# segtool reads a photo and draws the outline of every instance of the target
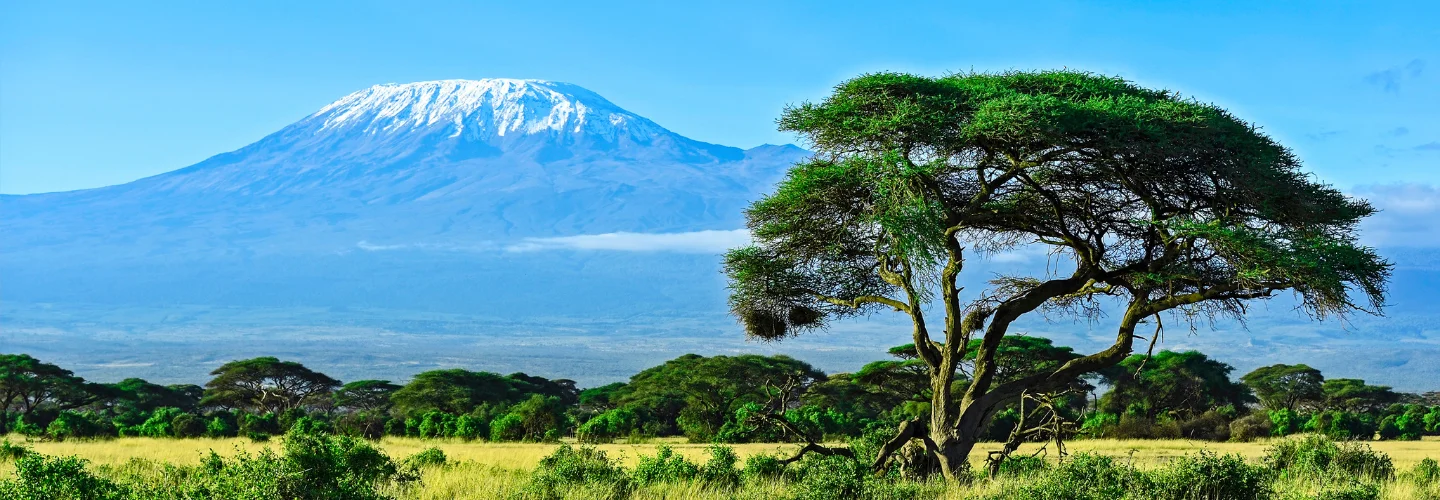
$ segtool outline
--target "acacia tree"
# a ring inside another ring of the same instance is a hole
[[[1252,388],[1262,405],[1269,410],[1295,410],[1303,404],[1313,405],[1323,401],[1325,395],[1322,386],[1325,381],[1321,371],[1303,364],[1290,365],[1277,364],[1259,368],[1245,375],[1241,379],[1245,384]]]
[[[1066,71],[924,77],[891,73],[867,75],[842,83],[827,100],[787,108],[778,124],[810,141],[816,156],[792,167],[775,192],[754,203],[745,214],[756,243],[726,254],[732,310],[753,337],[777,339],[826,326],[827,322],[889,309],[909,317],[916,357],[928,367],[932,403],[929,418],[904,427],[877,458],[877,469],[909,438],[922,438],[947,477],[958,477],[987,420],[1000,404],[1024,393],[1053,391],[1080,375],[1116,365],[1133,351],[1138,326],[1170,311],[1181,319],[1243,314],[1245,301],[1292,289],[1307,312],[1319,318],[1359,310],[1379,313],[1391,265],[1355,241],[1355,224],[1375,211],[1370,205],[1310,179],[1290,151],[1223,109],[1113,78]],[[1107,299],[1120,308],[1112,346],[1010,381],[997,381],[998,348],[1015,320],[1036,311],[1088,315],[1097,322]],[[960,279],[967,260],[1020,245],[1044,246],[1069,272],[997,277],[981,290],[961,292]],[[974,357],[973,377],[959,391],[951,389],[959,364]],[[942,314],[937,324],[926,316],[932,305]]]
[[[244,409],[276,414],[306,406],[329,406],[331,392],[340,385],[339,381],[322,373],[316,372],[297,362],[281,361],[274,357],[259,357],[254,359],[231,361],[211,372],[214,378],[205,385],[205,396],[201,403],[205,406],[221,406]]]

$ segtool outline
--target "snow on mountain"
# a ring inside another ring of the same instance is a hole
[[[368,134],[401,134],[438,126],[447,128],[454,137],[467,134],[504,136],[508,134],[576,134],[613,141],[624,135],[641,140],[669,132],[652,122],[622,109],[598,95],[577,86],[540,80],[486,79],[482,80],[447,80],[400,84],[377,85],[348,95],[326,106],[302,122],[319,122],[321,131],[336,129],[359,129]]]

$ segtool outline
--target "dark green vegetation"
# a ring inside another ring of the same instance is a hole
[[[959,477],[993,417],[1012,403],[1034,397],[1042,407],[1062,395],[1077,377],[1120,365],[1133,352],[1136,338],[1153,343],[1163,333],[1162,317],[1183,323],[1219,316],[1242,317],[1246,303],[1291,290],[1304,310],[1319,318],[1359,311],[1379,313],[1392,265],[1356,241],[1355,226],[1375,209],[1309,177],[1289,150],[1223,109],[1114,78],[1067,71],[956,75],[938,78],[889,73],[867,75],[844,82],[825,100],[787,109],[779,121],[781,129],[798,133],[814,146],[815,158],[793,166],[775,192],[752,205],[745,214],[757,244],[731,251],[726,258],[733,311],[754,338],[779,339],[823,327],[831,321],[888,310],[906,315],[913,324],[913,355],[928,383],[929,413],[899,431],[873,466],[878,470],[906,442],[920,441],[946,477]],[[1031,313],[1077,316],[1100,322],[1107,307],[1120,310],[1112,346],[1004,380],[1002,343],[1016,320]],[[987,287],[961,287],[965,261],[1021,246],[1042,247],[1060,264],[1043,275],[996,276]],[[1195,370],[1173,383],[1185,387],[1209,377],[1206,366],[1174,360]],[[941,311],[939,319],[925,316],[932,305]],[[961,372],[962,363],[973,359],[971,372]]]
[[[203,388],[193,385],[162,386],[133,378],[109,385],[89,382],[62,368],[24,355],[0,355],[0,401],[5,402],[0,431],[53,440],[134,436],[189,438],[244,436],[259,440],[294,430],[376,439],[384,435],[472,440],[550,442],[573,436],[584,444],[680,435],[703,443],[794,442],[812,444],[817,453],[849,453],[848,449],[820,445],[896,429],[931,412],[931,391],[922,362],[914,358],[911,345],[892,348],[892,359],[869,363],[854,373],[826,374],[787,356],[682,356],[634,375],[629,382],[579,390],[570,381],[454,369],[423,372],[404,385],[374,379],[343,383],[299,364],[268,357],[225,363]],[[1353,379],[1329,379],[1305,365],[1263,367],[1233,382],[1230,366],[1198,352],[1159,351],[1152,356],[1136,355],[1088,377],[1074,379],[1054,398],[1023,398],[1004,405],[982,428],[981,439],[1011,443],[1064,440],[1086,437],[1235,440],[1313,432],[1339,439],[1411,440],[1440,433],[1440,393],[1406,394]],[[1017,380],[1076,358],[1072,350],[1040,337],[1010,336],[1000,341],[999,381]],[[964,360],[961,374],[973,372],[973,360]],[[1095,385],[1110,388],[1101,395]]]

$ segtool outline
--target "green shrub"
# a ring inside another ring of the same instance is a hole
[[[1151,473],[1147,493],[1150,498],[1161,499],[1186,500],[1201,498],[1211,500],[1239,500],[1268,498],[1270,475],[1263,467],[1249,465],[1240,455],[1219,455],[1206,451],[1202,451],[1195,455],[1182,457]]]
[[[489,423],[480,416],[468,415],[462,415],[456,419],[453,436],[468,440],[484,438],[489,436]]]
[[[46,428],[45,435],[56,440],[63,440],[69,438],[82,438],[95,437],[104,433],[108,434],[102,426],[87,415],[83,415],[79,413],[70,411],[62,411],[49,424]]]
[[[207,428],[207,423],[199,417],[189,413],[180,413],[174,417],[170,424],[171,431],[174,437],[181,438],[190,438],[203,436]]]
[[[7,439],[0,441],[0,463],[17,460],[32,452],[28,448],[22,445],[12,443]]]
[[[1322,487],[1320,491],[1310,498],[1314,500],[1378,500],[1380,496],[1380,489],[1377,485],[1353,480],[1329,483]]]
[[[497,418],[490,423],[490,441],[517,441],[523,439],[524,435],[523,419],[519,415],[511,414],[507,414]]]
[[[438,448],[432,447],[421,451],[405,459],[406,464],[416,468],[423,467],[427,467],[442,466],[446,464],[447,458],[444,452]]]
[[[107,479],[96,476],[86,468],[87,461],[76,457],[50,457],[35,453],[26,453],[15,461],[15,480],[0,480],[0,492],[5,498],[15,500],[118,500],[128,498],[131,494],[127,489]]]
[[[1304,423],[1300,415],[1292,409],[1282,409],[1280,410],[1270,411],[1268,415],[1271,425],[1271,435],[1279,437],[1287,436],[1301,431]]]
[[[1273,421],[1269,414],[1257,411],[1235,420],[1230,423],[1230,440],[1240,442],[1248,442],[1271,436],[1273,432]]]
[[[568,487],[580,485],[589,485],[601,488],[605,497],[617,499],[626,497],[632,488],[631,481],[625,470],[614,461],[608,459],[604,452],[588,447],[573,448],[568,445],[561,445],[554,453],[542,459],[530,479],[527,489],[532,495],[544,498],[560,498],[563,490]]]
[[[1265,465],[1272,470],[1285,475],[1337,475],[1378,480],[1388,480],[1394,476],[1394,467],[1389,455],[1373,451],[1367,444],[1355,442],[1337,443],[1325,437],[1312,435],[1301,439],[1289,439],[1278,442],[1269,449],[1264,460]]]
[[[793,489],[796,500],[837,500],[859,498],[864,492],[867,470],[857,460],[841,456],[827,456],[815,454],[809,454],[798,463],[796,474],[799,478]]]
[[[1418,485],[1425,486],[1433,484],[1440,483],[1440,462],[1432,458],[1425,458],[1416,464],[1411,470],[1404,474],[1404,479],[1408,480]]]
[[[1148,478],[1131,465],[1119,462],[1110,457],[1085,453],[1077,453],[1061,463],[1035,476],[1033,480],[1007,484],[1007,488],[989,498],[993,500],[1108,500],[1124,498],[1136,498],[1130,493],[1143,491],[1148,486]]]
[[[232,437],[236,435],[237,429],[229,420],[220,416],[214,416],[206,425],[206,435],[212,437]]]
[[[272,436],[266,433],[260,432],[250,432],[245,435],[249,439],[253,442],[258,443],[268,442]]]
[[[775,456],[768,454],[757,454],[747,457],[745,464],[741,472],[741,476],[747,480],[762,479],[773,479],[781,477],[785,471],[785,465]]]
[[[1032,456],[1012,456],[1002,461],[998,469],[998,476],[1029,476],[1045,470],[1047,466],[1046,462],[1043,458]]]
[[[669,446],[662,445],[658,447],[656,456],[641,456],[633,474],[635,481],[640,485],[644,485],[665,482],[680,482],[694,480],[699,474],[699,467],[673,451]]]
[[[700,480],[709,486],[723,488],[732,488],[738,485],[740,481],[740,472],[737,468],[738,458],[733,449],[727,446],[713,445],[708,448],[710,456],[706,463],[699,468],[698,475]]]
[[[576,437],[580,442],[591,443],[608,443],[619,437],[631,434],[637,427],[639,420],[637,413],[629,408],[616,408],[600,414],[587,421],[576,430]]]

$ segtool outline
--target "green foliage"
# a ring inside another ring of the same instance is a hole
[[[1269,415],[1262,411],[1257,411],[1230,422],[1230,440],[1241,442],[1248,442],[1272,436],[1274,432],[1272,420]]]
[[[1047,469],[1047,463],[1043,458],[1032,456],[1011,456],[1001,462],[997,472],[997,476],[1029,476],[1038,473]]]
[[[445,465],[448,459],[442,449],[431,447],[423,450],[405,459],[404,463],[414,468],[427,467],[436,467]]]
[[[706,357],[688,354],[635,374],[623,391],[614,398],[617,405],[631,409],[648,418],[652,418],[662,434],[682,433],[695,442],[711,442],[723,426],[732,419],[736,410],[748,403],[764,403],[778,396],[794,401],[799,400],[807,387],[825,375],[804,362],[785,356],[767,356],[751,355]],[[792,393],[783,395],[775,393],[786,388]],[[795,382],[784,387],[775,387],[787,381]]]
[[[1259,368],[1243,376],[1241,380],[1254,391],[1260,402],[1271,411],[1288,410],[1293,411],[1305,406],[1313,406],[1324,400],[1325,395],[1323,388],[1324,378],[1320,371],[1303,364],[1291,365],[1277,364]]]
[[[597,485],[603,488],[605,498],[618,499],[626,497],[633,488],[632,481],[624,469],[615,461],[608,458],[604,452],[591,447],[572,448],[568,445],[560,445],[554,453],[542,459],[532,475],[527,489],[536,496],[543,498],[560,498],[560,493],[567,487],[579,485]]]
[[[1416,464],[1412,469],[1404,474],[1404,479],[1421,486],[1426,486],[1434,484],[1440,484],[1440,462],[1432,458],[1425,458]]]
[[[1143,491],[1148,482],[1144,474],[1134,467],[1109,457],[1084,453],[1076,453],[1058,465],[1034,477],[1033,481],[1020,483],[994,496],[991,500],[1104,500],[1125,498],[1130,491]]]
[[[1340,440],[1358,439],[1363,440],[1371,439],[1378,427],[1372,416],[1367,414],[1359,414],[1335,410],[1315,413],[1303,426],[1303,430],[1316,433],[1322,434],[1331,439]]]
[[[741,471],[742,478],[749,480],[775,479],[781,477],[786,470],[785,465],[780,459],[771,454],[757,453],[746,458],[745,464]]]
[[[205,434],[210,437],[232,437],[237,435],[238,429],[231,420],[225,416],[220,415],[216,415],[209,420],[206,424]]]
[[[668,446],[660,445],[655,456],[641,456],[633,474],[635,481],[640,485],[644,485],[665,482],[681,482],[695,479],[699,474],[700,468],[696,465],[675,452]]]
[[[1351,442],[1338,443],[1324,437],[1311,435],[1301,439],[1290,439],[1279,441],[1268,450],[1264,460],[1265,465],[1278,473],[1286,475],[1314,476],[1339,475],[1377,480],[1388,480],[1394,476],[1395,469],[1388,455],[1374,451],[1365,443]]]
[[[180,409],[171,407],[162,407],[155,410],[140,426],[124,431],[126,435],[131,435],[151,437],[173,437],[173,423],[176,418],[184,413]]]
[[[1268,412],[1268,416],[1271,423],[1271,436],[1287,436],[1301,431],[1304,425],[1299,414],[1293,410],[1287,409],[1281,409]]]
[[[800,500],[837,500],[861,497],[864,493],[868,474],[867,468],[857,460],[841,456],[827,456],[815,454],[809,454],[799,462],[795,475],[800,479],[794,484],[795,499]]]
[[[55,419],[51,421],[46,428],[45,435],[52,439],[61,440],[69,438],[87,438],[113,435],[114,429],[96,415],[90,412],[82,413],[67,410],[59,413]]]
[[[214,377],[206,385],[203,404],[244,409],[252,411],[275,414],[297,409],[310,405],[324,405],[329,402],[333,390],[340,386],[340,382],[322,373],[316,372],[297,362],[281,361],[274,357],[259,357],[254,359],[231,361],[211,372]]]
[[[741,479],[740,472],[737,468],[738,458],[733,448],[717,445],[713,445],[708,448],[709,458],[699,469],[697,475],[698,479],[708,486],[715,488],[733,488],[739,484]]]
[[[190,438],[204,436],[208,424],[201,418],[189,413],[178,413],[172,420],[170,424],[170,429],[173,436],[179,438]]]
[[[521,373],[505,376],[489,372],[476,372],[460,369],[425,371],[417,375],[403,387],[393,392],[390,398],[394,413],[400,416],[414,418],[433,411],[457,415],[468,414],[485,405],[507,405],[522,401],[535,394],[539,394],[563,399],[569,393],[566,385]]]
[[[1222,455],[1201,451],[1197,455],[1181,457],[1150,474],[1148,492],[1151,498],[1181,500],[1200,498],[1218,500],[1234,500],[1263,499],[1268,497],[1271,475],[1265,468],[1246,463],[1240,455]]]
[[[392,394],[401,388],[387,380],[361,380],[343,384],[333,395],[335,406],[339,408],[360,412],[384,411],[390,407],[390,399]]]
[[[1197,351],[1176,352],[1160,351],[1153,356],[1135,355],[1128,357],[1106,375],[1113,389],[1101,398],[1100,406],[1105,412],[1126,413],[1152,418],[1164,416],[1184,420],[1227,405],[1242,407],[1251,399],[1248,388],[1229,379],[1229,374],[1233,368],[1224,363],[1212,360]]]
[[[86,468],[87,461],[76,457],[50,457],[33,453],[28,453],[15,460],[15,481],[0,480],[0,496],[16,500],[119,500],[129,498],[130,490],[107,479],[96,476]]]
[[[1400,396],[1386,386],[1374,386],[1366,384],[1361,379],[1330,379],[1323,382],[1322,389],[1324,396],[1323,407],[1328,410],[1355,413],[1365,413],[1378,411],[1398,401]]]
[[[583,443],[608,443],[619,437],[629,435],[638,430],[639,416],[634,410],[627,408],[615,408],[595,416],[579,426],[576,432],[577,439]]]
[[[11,443],[9,439],[0,440],[0,463],[17,460],[32,452],[25,446],[18,444]]]

